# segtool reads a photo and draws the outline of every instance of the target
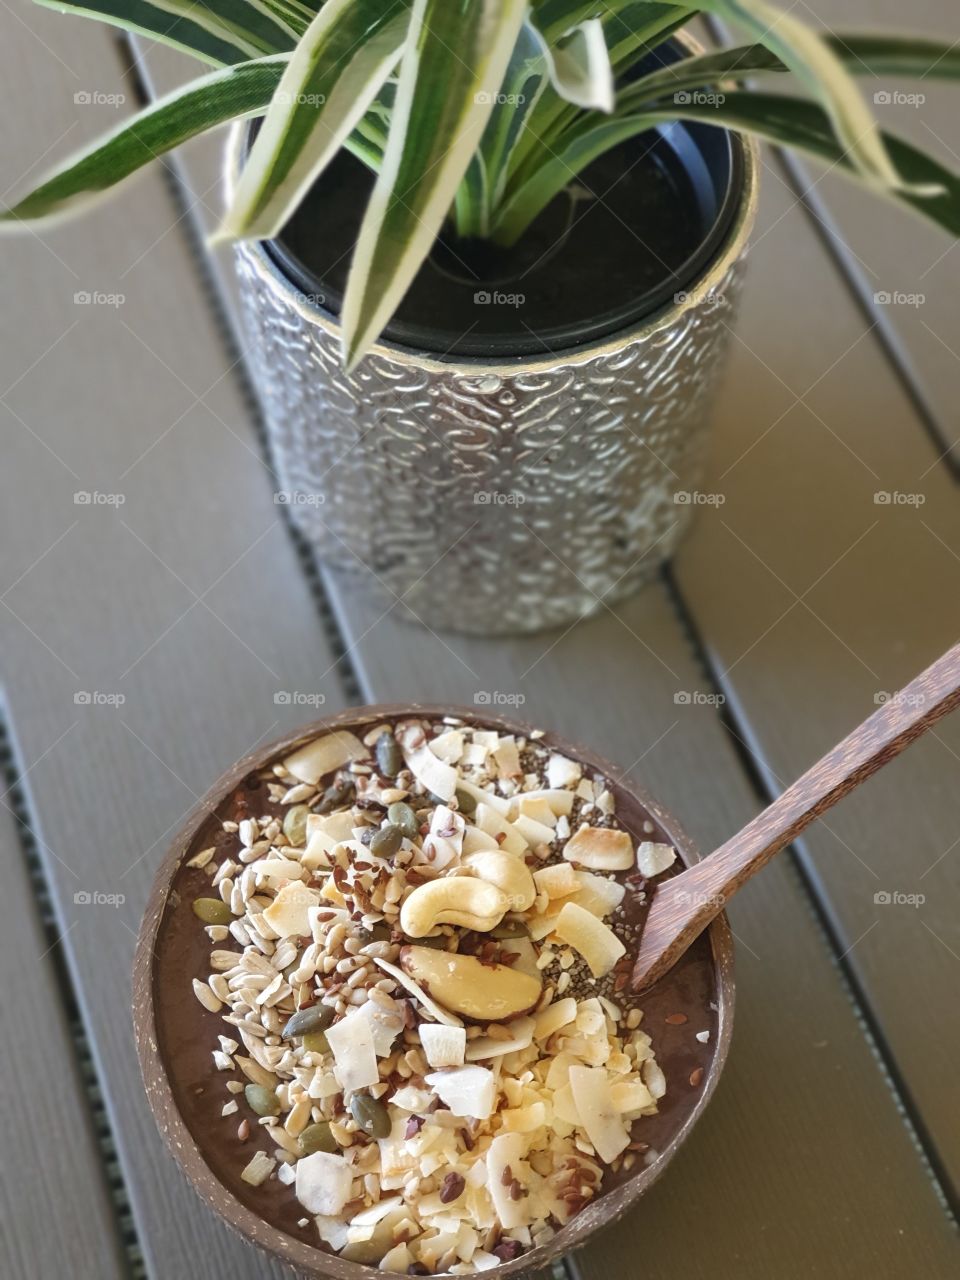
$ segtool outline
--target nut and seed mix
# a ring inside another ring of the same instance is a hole
[[[629,1169],[647,1146],[635,1138],[668,1086],[628,991],[630,927],[621,906],[627,883],[637,891],[676,856],[670,846],[635,842],[618,824],[608,783],[539,742],[445,719],[376,724],[362,738],[338,729],[296,751],[264,774],[274,813],[222,824],[229,842],[189,860],[211,883],[190,905],[212,942],[208,973],[193,978],[195,997],[224,1024],[210,1054],[227,1088],[216,1104],[249,1153],[240,1177],[254,1187],[277,1178],[315,1221],[318,1243],[350,1259],[404,1274],[474,1273],[519,1256],[551,1235],[600,1193],[605,1171]]]

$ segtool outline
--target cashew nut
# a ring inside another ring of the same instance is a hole
[[[480,850],[462,858],[463,865],[469,867],[479,879],[497,886],[509,901],[509,909],[517,912],[529,910],[535,900],[537,891],[532,875],[521,857],[501,851]]]
[[[453,876],[427,882],[415,888],[403,902],[400,913],[400,927],[408,937],[418,938],[428,936],[438,924],[452,924],[483,932],[493,929],[512,905],[507,896],[495,885],[485,880],[463,876]]]

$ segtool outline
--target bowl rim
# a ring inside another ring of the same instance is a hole
[[[142,1077],[152,1115],[173,1157],[197,1194],[229,1225],[249,1241],[309,1276],[349,1280],[370,1280],[379,1268],[349,1261],[292,1237],[241,1203],[213,1173],[180,1112],[161,1057],[154,1005],[154,964],[157,943],[175,873],[209,815],[247,775],[307,741],[338,728],[358,728],[407,715],[429,717],[451,716],[505,731],[528,735],[534,726],[487,708],[411,702],[355,706],[296,728],[246,754],[218,778],[189,813],[156,871],[139,932],[133,964],[133,1027]],[[581,1246],[599,1230],[619,1220],[660,1177],[705,1110],[714,1093],[731,1044],[735,997],[733,936],[724,912],[708,928],[716,983],[717,1029],[714,1052],[694,1108],[652,1165],[639,1171],[619,1189],[622,1193],[608,1215],[579,1213],[549,1240],[515,1259],[484,1272],[494,1280],[520,1275],[548,1266],[554,1259]],[[546,729],[542,732],[547,745],[596,770],[634,796],[669,837],[685,867],[701,859],[699,850],[680,823],[640,786],[623,780],[622,771],[607,759]],[[599,1208],[613,1196],[596,1200]]]

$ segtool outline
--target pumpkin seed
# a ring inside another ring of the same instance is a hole
[[[383,1103],[366,1094],[354,1093],[351,1098],[350,1109],[353,1118],[360,1129],[371,1136],[379,1139],[389,1137],[392,1127],[388,1112]]]
[[[312,1032],[323,1031],[331,1025],[336,1012],[329,1006],[318,1002],[293,1014],[287,1022],[281,1034],[284,1039],[290,1039],[296,1036],[303,1036]]]
[[[398,827],[404,836],[413,841],[419,839],[419,826],[416,815],[411,806],[403,802],[395,802],[388,807],[387,814],[388,821],[394,826]]]
[[[477,807],[477,802],[476,798],[466,791],[462,789],[458,788],[455,793],[458,805],[458,811],[465,816],[471,816],[475,814]]]
[[[504,920],[492,930],[490,932],[490,937],[497,939],[511,939],[528,936],[528,931],[526,926],[523,921],[515,920]]]
[[[431,935],[425,937],[416,939],[416,944],[428,948],[446,950],[450,939],[448,935],[442,934]]]
[[[290,807],[285,814],[283,822],[283,831],[292,846],[299,847],[305,845],[306,839],[306,822],[310,812],[309,806],[305,804],[297,804]]]
[[[195,915],[206,924],[213,925],[225,925],[230,923],[233,918],[229,905],[219,899],[202,897],[195,899],[192,906]]]
[[[392,732],[386,730],[377,740],[375,748],[375,755],[379,772],[387,777],[395,778],[402,768],[404,763],[402,752]]]
[[[314,1031],[304,1034],[302,1041],[302,1045],[308,1052],[326,1053],[330,1052],[329,1044],[325,1031]]]
[[[317,812],[323,814],[345,806],[353,800],[355,793],[355,784],[350,778],[344,778],[332,784],[326,789],[320,802],[317,807]]]
[[[338,1145],[332,1133],[329,1123],[322,1121],[307,1126],[299,1136],[299,1144],[303,1155],[309,1155],[319,1151],[332,1154],[338,1152]]]
[[[272,1090],[262,1085],[249,1082],[245,1087],[244,1092],[247,1103],[258,1116],[270,1116],[277,1115],[280,1110],[280,1101]]]
[[[390,858],[399,850],[403,837],[403,833],[400,828],[389,823],[375,832],[369,844],[370,851],[376,856]]]

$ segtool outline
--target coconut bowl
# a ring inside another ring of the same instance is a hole
[[[238,1177],[251,1153],[236,1135],[236,1124],[219,1117],[220,1099],[210,1099],[211,1053],[223,1022],[192,997],[191,978],[206,976],[210,944],[191,909],[188,895],[197,888],[185,863],[199,851],[215,843],[227,806],[237,787],[305,743],[338,727],[362,734],[382,720],[453,715],[468,725],[528,736],[531,726],[482,710],[409,704],[359,707],[307,725],[242,758],[215,783],[192,812],[159,866],[140,931],[133,972],[133,1015],[137,1047],[148,1101],[161,1134],[189,1182],[215,1213],[253,1243],[305,1275],[340,1280],[370,1280],[379,1269],[333,1255],[296,1224],[307,1215],[288,1188],[275,1179],[253,1188]],[[667,977],[643,997],[644,1028],[654,1036],[654,1047],[668,1082],[656,1116],[644,1117],[642,1138],[650,1147],[626,1176],[622,1174],[545,1243],[484,1273],[496,1280],[540,1270],[625,1216],[666,1169],[704,1111],[716,1087],[728,1053],[734,1004],[733,951],[730,928],[722,914]],[[594,753],[544,731],[541,743],[580,763],[587,772],[603,774],[614,795],[618,820],[638,839],[663,840],[678,851],[674,874],[698,860],[697,850],[678,822],[641,788],[619,781],[619,770]],[[691,1033],[664,1021],[680,994],[702,1011],[711,1036],[691,1054]]]

